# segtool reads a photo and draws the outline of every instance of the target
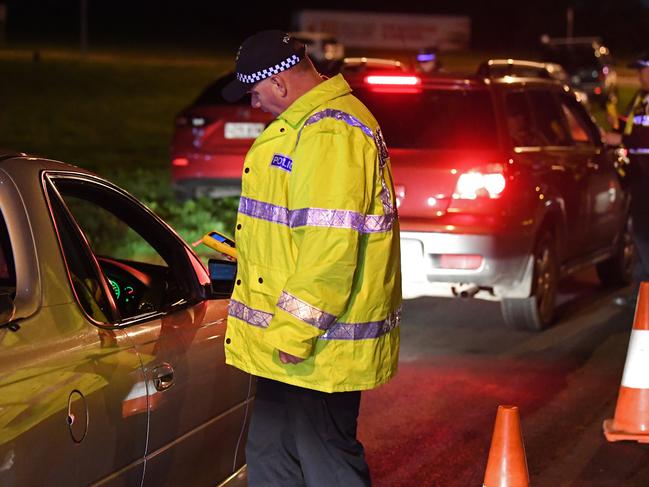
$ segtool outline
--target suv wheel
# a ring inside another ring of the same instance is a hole
[[[501,309],[504,320],[507,326],[516,329],[540,331],[550,325],[554,318],[555,306],[559,277],[559,267],[553,239],[551,233],[545,232],[535,245],[532,293],[530,297],[522,299],[502,299],[501,304]]]
[[[630,216],[617,239],[617,244],[615,252],[610,258],[596,265],[597,274],[601,282],[605,286],[623,286],[631,283],[633,276],[634,244],[632,234],[632,224]]]

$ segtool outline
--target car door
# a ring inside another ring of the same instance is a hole
[[[537,130],[543,141],[537,163],[543,167],[544,172],[539,174],[539,186],[546,201],[558,207],[563,220],[558,228],[558,250],[562,262],[582,255],[588,232],[589,170],[584,164],[582,160],[575,152],[564,117],[553,87],[534,87],[528,91]]]
[[[210,279],[199,259],[179,237],[145,208],[124,193],[104,183],[87,178],[58,176],[53,182],[85,236],[105,279],[109,284],[116,304],[117,324],[134,343],[142,361],[145,379],[128,393],[123,409],[126,416],[149,416],[149,428],[144,485],[216,485],[244,466],[243,442],[252,384],[250,376],[224,364],[224,341],[228,300],[206,300]]]
[[[32,190],[20,191],[0,172],[0,255],[0,291],[5,307],[0,323],[0,485],[87,485],[95,483],[138,485],[143,479],[147,432],[147,416],[123,416],[123,399],[134,385],[143,380],[144,374],[138,355],[129,337],[123,331],[105,326],[99,321],[109,310],[108,302],[101,290],[79,235],[57,198],[50,202],[51,219],[37,172],[33,181],[24,176],[24,181],[33,184]]]
[[[561,107],[567,122],[574,145],[575,157],[579,159],[581,164],[587,168],[589,183],[588,224],[585,248],[591,251],[595,251],[609,248],[620,231],[623,227],[626,215],[625,208],[625,203],[619,179],[614,166],[614,156],[606,151],[600,141],[599,131],[582,105],[570,93],[562,93],[561,98]]]

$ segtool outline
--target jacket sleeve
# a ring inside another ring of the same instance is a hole
[[[358,260],[363,223],[371,205],[377,166],[377,153],[373,140],[356,128],[335,127],[328,131],[323,129],[339,122],[333,121],[328,124],[321,122],[304,130],[293,156],[293,168],[290,180],[289,197],[290,225],[296,260],[295,272],[289,276],[276,306],[274,316],[265,334],[265,340],[278,349],[302,358],[310,356],[316,338],[324,333],[345,309],[349,301]]]

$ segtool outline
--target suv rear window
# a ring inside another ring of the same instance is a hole
[[[364,102],[378,121],[388,146],[396,148],[465,149],[479,149],[494,148],[498,140],[497,128],[490,93],[485,90],[425,90],[420,93],[379,93],[355,88],[354,93]]]
[[[210,84],[201,92],[191,106],[197,107],[201,106],[224,105],[229,105],[231,104],[224,99],[221,94],[222,89],[232,80],[234,79],[234,73],[228,73],[220,77]],[[232,104],[243,105],[250,105],[250,95],[246,95],[238,101]]]

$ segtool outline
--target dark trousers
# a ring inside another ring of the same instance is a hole
[[[649,281],[649,157],[645,156],[636,156],[631,159],[631,164],[633,169],[630,186],[631,194],[631,214],[633,222],[633,234],[636,253],[636,260],[634,270],[634,279],[636,286],[643,281]]]
[[[368,465],[365,460],[363,447],[356,437],[361,392],[326,393],[297,387],[259,377],[246,449],[249,487],[292,486],[325,487],[350,487],[371,485]]]

